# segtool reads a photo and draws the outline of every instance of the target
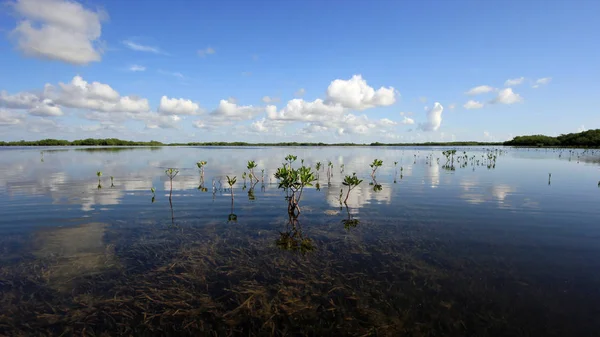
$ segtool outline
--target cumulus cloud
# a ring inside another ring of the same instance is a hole
[[[22,92],[12,95],[9,94],[5,91],[0,91],[0,107],[5,107],[11,109],[18,109],[16,110],[24,109],[28,110],[29,114],[37,116],[62,116],[63,114],[62,110],[50,99],[45,99],[35,94],[26,92]]]
[[[169,98],[166,96],[162,96],[159,105],[158,112],[165,115],[194,115],[198,114],[202,112],[199,105],[189,100],[181,98]]]
[[[482,85],[473,88],[467,91],[465,94],[473,96],[474,95],[478,95],[487,93],[495,91],[496,89],[490,86],[486,85]]]
[[[220,100],[219,106],[210,114],[215,118],[224,118],[230,120],[246,120],[254,118],[257,115],[268,110],[274,109],[274,106],[260,107],[256,107],[251,105],[245,106],[240,106],[235,103],[225,100]]]
[[[397,93],[393,87],[382,87],[376,90],[369,86],[365,80],[358,74],[347,80],[338,79],[331,82],[326,91],[326,100],[318,98],[312,101],[296,98],[291,100],[279,111],[273,106],[267,110],[267,120],[283,123],[306,122],[306,126],[301,131],[302,135],[326,131],[335,131],[338,135],[349,134],[364,134],[376,129],[387,129],[399,123],[386,118],[379,120],[369,120],[365,115],[357,116],[348,112],[352,110],[363,110],[380,106],[389,106],[395,102]]]
[[[197,52],[198,56],[203,57],[209,55],[215,54],[216,53],[215,49],[214,49],[210,47],[206,47],[208,48],[198,50]]]
[[[423,131],[437,131],[441,125],[442,119],[443,106],[439,102],[435,102],[434,106],[427,112],[427,122],[419,124],[419,129]]]
[[[357,110],[363,110],[379,106],[388,106],[394,104],[396,100],[396,90],[392,87],[382,87],[376,90],[368,85],[361,75],[354,75],[351,79],[347,80],[337,79],[331,82],[326,93],[328,102],[335,104],[339,104],[346,108]]]
[[[264,96],[262,99],[263,102],[268,104],[271,103],[275,103],[280,102],[280,98],[278,97]]]
[[[543,85],[549,84],[551,82],[551,78],[549,77],[544,77],[546,78],[541,78],[536,80],[534,85],[531,87],[535,88],[538,88]]]
[[[148,100],[131,96],[122,96],[115,90],[107,84],[96,82],[89,83],[79,76],[75,76],[70,83],[65,83],[59,82],[58,87],[46,83],[43,94],[45,98],[50,99],[57,105],[73,108],[86,109],[104,112],[119,112],[138,113],[150,111]]]
[[[283,109],[278,112],[275,110],[270,110],[267,115],[269,119],[275,120],[294,121],[302,121],[307,122],[333,119],[341,117],[345,111],[343,106],[339,104],[327,104],[321,99],[317,99],[311,102],[306,101],[302,99],[291,99]]]
[[[16,14],[22,19],[11,32],[16,38],[18,49],[28,56],[55,60],[77,65],[81,65],[101,60],[102,51],[98,47],[98,40],[101,35],[101,22],[107,18],[106,13],[99,11],[93,11],[85,8],[78,2],[67,0],[18,0],[13,4]]]
[[[400,123],[404,125],[413,125],[415,123],[414,119],[406,117],[405,115],[403,119]]]
[[[490,103],[496,104],[496,103],[508,105],[524,101],[523,100],[523,98],[518,94],[513,92],[512,88],[505,88],[498,93],[497,97],[493,99]]]
[[[19,124],[24,120],[24,116],[21,114],[12,112],[4,109],[0,109],[0,126],[9,126]]]
[[[205,119],[193,121],[192,125],[197,128],[210,130],[214,130],[220,127],[232,125],[236,122],[250,120],[262,113],[266,113],[267,114],[276,112],[276,107],[272,105],[263,106],[239,105],[234,100],[225,100],[221,99],[219,105],[219,106],[204,118]],[[268,120],[266,121],[256,121],[252,124],[249,129],[252,132],[264,132],[271,129],[276,125],[275,121]]]
[[[62,110],[58,106],[54,105],[52,101],[48,99],[44,99],[41,103],[36,105],[29,110],[29,114],[36,116],[42,116],[49,117],[58,116],[62,116],[63,114]]]
[[[462,106],[466,109],[479,109],[483,107],[484,106],[481,102],[473,100],[469,100]]]
[[[176,115],[171,115],[167,116],[158,114],[153,112],[146,112],[142,113],[131,116],[137,120],[144,121],[145,123],[146,129],[174,129],[178,128],[178,122],[182,119]]]
[[[509,79],[505,81],[505,87],[509,87],[516,86],[522,84],[525,79],[524,77],[518,77],[520,78]]]

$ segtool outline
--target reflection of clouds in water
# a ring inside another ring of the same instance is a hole
[[[382,203],[389,204],[391,203],[392,186],[386,184],[382,184],[382,190],[378,192],[373,191],[373,186],[369,185],[365,181],[351,191],[347,202],[348,206],[355,209],[366,205],[375,203],[378,204]],[[341,185],[334,185],[330,188],[327,188],[326,196],[328,204],[333,207],[340,207],[339,197]],[[345,199],[347,191],[347,187],[343,187],[343,192],[342,201]]]
[[[480,186],[477,181],[471,180],[464,180],[459,184],[464,192],[460,197],[471,204],[479,204],[488,201],[496,201],[501,206],[506,206],[510,207],[506,201],[507,197],[513,194],[518,190],[514,187],[506,184],[496,184],[486,187],[485,189]]]
[[[67,290],[72,288],[70,282],[73,278],[91,275],[115,266],[116,262],[113,249],[104,243],[104,234],[108,226],[101,223],[91,223],[75,227],[45,229],[35,234],[33,255],[43,261],[52,261],[47,263],[44,272],[44,276],[51,287],[61,290]]]
[[[438,164],[437,163],[433,163],[430,165],[426,165],[425,178],[429,178],[425,180],[425,182],[429,182],[431,187],[433,188],[437,188],[439,186],[440,182],[440,168]]]

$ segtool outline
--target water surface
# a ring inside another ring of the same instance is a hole
[[[192,335],[217,334],[266,335],[503,336],[596,336],[600,328],[600,206],[600,151],[458,147],[456,156],[468,156],[449,169],[441,147],[383,147],[265,148],[167,147],[163,148],[0,148],[0,293],[0,335]],[[303,191],[300,216],[293,218],[287,215],[286,192],[278,188],[274,173],[289,153],[313,167],[320,160],[319,185]],[[365,181],[349,195],[347,207],[339,202],[342,177],[354,172]],[[259,182],[241,179],[248,160],[256,160]],[[372,185],[370,164],[376,157],[384,161]],[[237,176],[232,199],[225,176]],[[164,171],[176,167],[180,172],[171,183]],[[208,161],[202,182],[196,161]],[[493,166],[487,159],[489,154],[498,156]],[[333,165],[331,178],[327,178],[328,161]],[[96,172],[101,170],[100,187]]]

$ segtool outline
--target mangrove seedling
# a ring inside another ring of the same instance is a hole
[[[340,167],[340,173],[343,174],[344,172],[345,165],[343,164],[341,164]]]
[[[110,176],[111,182],[111,188],[115,187],[114,186],[114,177],[112,176]]]
[[[170,201],[172,197],[172,191],[173,187],[172,182],[173,180],[179,172],[180,171],[174,168],[167,168],[169,169],[165,170],[166,175],[169,177],[170,181],[170,193],[169,197]]]
[[[255,198],[254,189],[256,185],[257,183],[258,185],[258,180],[255,180],[253,183],[251,179],[251,185],[248,191],[248,196],[249,200],[253,201],[257,198]]]
[[[246,183],[246,179],[247,175],[246,172],[243,172],[242,174],[242,178],[244,182],[244,188],[245,190]]]
[[[196,164],[199,170],[201,183],[199,184],[202,186],[204,182],[204,168],[207,163],[206,161],[200,161],[196,163]]]
[[[302,166],[297,169],[292,168],[291,164],[295,159],[297,157],[289,155],[286,160],[290,164],[285,164],[278,168],[275,174],[274,173],[275,178],[279,180],[279,188],[283,188],[287,191],[291,191],[291,195],[288,199],[288,213],[293,214],[297,211],[300,213],[300,209],[299,205],[304,187],[308,186],[312,186],[312,184],[316,179],[315,175],[311,168],[306,166]],[[293,160],[287,159],[291,156]]]
[[[377,169],[382,166],[383,162],[383,161],[378,159],[374,159],[373,163],[370,164],[370,166],[372,170],[371,176],[374,180],[375,178],[375,174]]]
[[[264,171],[266,170],[262,169],[261,170],[261,183],[264,183]]]
[[[101,186],[101,181],[100,177],[102,176],[102,172],[101,171],[97,171],[98,183],[98,187],[100,190]]]
[[[348,187],[348,191],[346,197],[343,204],[347,204],[347,200],[348,200],[351,190],[358,186],[363,180],[359,179],[356,175],[356,173],[353,173],[352,176],[348,175],[346,175],[343,182],[342,183],[343,185]]]
[[[233,201],[234,198],[233,187],[237,180],[237,177],[235,176],[232,177],[226,176],[227,180],[227,182],[230,187],[231,197]]]
[[[151,187],[151,191],[153,195],[151,201],[153,204],[155,201],[155,188],[153,187]]]
[[[285,157],[285,161],[288,163],[288,167],[291,168],[292,163],[295,161],[296,161],[297,158],[298,157],[290,154],[289,155]]]
[[[255,162],[256,161],[248,161],[247,164],[247,168],[249,171],[249,176],[252,184],[252,180],[253,178],[257,180],[258,182],[258,179],[254,173],[254,168],[258,167],[257,166]]]

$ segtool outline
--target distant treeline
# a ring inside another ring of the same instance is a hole
[[[163,146],[164,144],[156,141],[144,142],[120,140],[115,138],[103,139],[97,139],[87,138],[89,139],[76,140],[72,141],[52,139],[46,139],[34,141],[26,141],[0,142],[0,146]]]
[[[201,142],[173,143],[167,144],[156,141],[144,142],[129,141],[112,138],[108,139],[95,139],[90,138],[86,139],[70,141],[53,139],[46,139],[35,141],[28,141],[0,142],[0,146],[129,146],[207,146],[270,146],[293,147],[346,146],[487,146],[502,145],[502,143],[462,142],[437,142],[415,143],[383,143],[377,142],[368,144],[354,143],[327,143],[291,142],[269,143],[226,142]]]
[[[577,133],[564,134],[557,137],[553,137],[542,135],[518,136],[511,140],[504,143],[504,145],[513,146],[542,147],[546,146],[551,147],[600,147],[600,129],[595,129]]]
[[[103,139],[95,139],[91,138],[73,141],[53,139],[46,139],[34,141],[20,141],[4,142],[0,141],[0,146],[272,146],[291,147],[348,146],[495,146],[499,145],[539,147],[547,146],[552,147],[600,147],[600,129],[575,133],[565,134],[557,137],[553,137],[542,135],[518,136],[511,140],[503,143],[483,142],[476,142],[472,141],[462,142],[436,142],[414,143],[383,143],[377,142],[368,144],[354,143],[335,143],[329,144],[320,142],[316,143],[304,142],[257,143],[237,142],[200,142],[174,143],[168,144],[155,141],[144,142],[140,141],[130,141],[113,138]]]

